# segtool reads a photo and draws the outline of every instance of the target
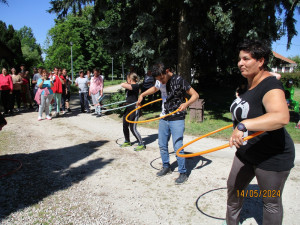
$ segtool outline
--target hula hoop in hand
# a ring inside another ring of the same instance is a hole
[[[166,117],[171,115],[174,114],[180,110],[181,109],[178,109],[166,115],[160,117],[147,120],[141,121],[132,121],[128,120],[128,118],[131,114],[140,109],[150,104],[153,104],[154,103],[162,100],[162,98],[155,100],[145,104],[135,109],[128,114],[125,119],[128,123],[143,123],[155,121]],[[187,98],[186,101],[187,103]]]
[[[186,154],[180,154],[179,152],[186,147],[195,142],[205,137],[209,136],[213,134],[229,128],[233,126],[232,124],[227,126],[226,126],[216,130],[208,133],[197,138],[191,141],[184,145],[176,151],[176,155],[180,157],[186,158],[193,157],[209,153],[223,149],[229,147],[229,144],[226,144],[216,147],[206,150],[201,151],[196,153]],[[253,138],[263,133],[264,133],[264,131],[261,131],[254,133],[242,139],[245,141]]]

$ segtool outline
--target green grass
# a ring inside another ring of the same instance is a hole
[[[104,80],[104,86],[108,86],[122,84],[120,83],[126,82],[126,80],[122,81],[124,80],[120,79],[122,80],[118,79],[114,79],[113,81],[111,80]]]
[[[299,102],[300,102],[300,88],[295,88],[294,99]]]

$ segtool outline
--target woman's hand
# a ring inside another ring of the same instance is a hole
[[[235,146],[237,148],[238,148],[243,145],[243,136],[244,132],[239,130],[236,128],[235,128],[229,140],[229,143],[230,147]]]
[[[179,107],[179,111],[183,111],[186,110],[189,105],[186,103],[182,103]]]
[[[143,96],[141,94],[138,98],[138,100],[136,104],[137,106],[141,106],[141,104],[143,100]]]

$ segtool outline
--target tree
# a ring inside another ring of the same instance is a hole
[[[298,54],[297,56],[291,57],[289,57],[289,58],[297,63],[297,67],[293,70],[296,72],[299,72],[300,70],[300,57]]]
[[[191,67],[215,80],[220,73],[225,78],[232,75],[236,66],[236,53],[234,50],[239,42],[245,38],[258,38],[267,40],[270,44],[286,33],[288,37],[287,47],[289,48],[292,38],[296,35],[294,13],[298,6],[299,0],[259,0],[253,1],[233,0],[229,1],[213,0],[209,1],[199,0],[152,0],[147,1],[137,0],[116,0],[112,1],[98,0],[93,1],[75,0],[63,1],[53,0],[51,10],[61,16],[67,15],[71,5],[85,4],[94,3],[93,19],[96,31],[103,35],[106,45],[114,54],[119,53],[127,58],[146,64],[160,59],[168,64],[178,65],[178,72],[189,81]],[[282,15],[282,19],[275,16],[276,12]]]
[[[21,45],[20,40],[17,34],[12,25],[9,25],[7,28],[5,23],[1,21],[0,22],[0,66],[8,68],[15,67],[23,63],[23,55],[21,49]]]
[[[48,32],[47,45],[46,50],[45,48],[46,56],[45,63],[47,68],[52,68],[55,66],[63,67],[70,71],[71,70],[70,65],[71,58],[70,51],[70,42],[73,43],[72,47],[74,71],[92,69],[95,67],[101,67],[106,69],[105,65],[109,63],[110,58],[107,53],[103,49],[103,43],[101,37],[95,32],[91,23],[90,14],[93,9],[90,7],[86,7],[82,12],[81,16],[70,14],[65,18],[56,20],[55,26]]]
[[[0,0],[0,3],[7,4],[8,6],[8,2],[5,0]]]
[[[41,66],[43,63],[42,54],[42,50],[40,45],[36,43],[36,40],[30,27],[25,26],[18,30],[17,33],[21,41],[22,51],[24,57],[25,63],[27,68],[30,68],[34,66]]]

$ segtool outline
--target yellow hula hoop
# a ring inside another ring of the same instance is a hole
[[[153,104],[154,103],[162,100],[162,98],[155,100],[145,104],[135,109],[128,114],[125,119],[128,123],[143,123],[155,121],[166,117],[171,115],[179,111],[181,109],[178,109],[166,115],[160,117],[147,120],[141,121],[132,121],[128,120],[128,118],[131,114],[140,109],[150,104]],[[186,101],[187,103],[187,98]]]
[[[196,153],[186,154],[180,154],[179,152],[186,147],[195,142],[205,137],[209,136],[213,134],[229,128],[233,126],[232,124],[227,126],[226,126],[216,130],[208,133],[197,138],[191,141],[184,145],[176,151],[176,155],[180,157],[186,158],[193,157],[209,153],[219,150],[229,147],[229,144],[226,144],[216,147],[206,150],[201,151]],[[264,133],[264,131],[261,131],[254,133],[242,139],[245,141],[253,138],[263,133]]]

